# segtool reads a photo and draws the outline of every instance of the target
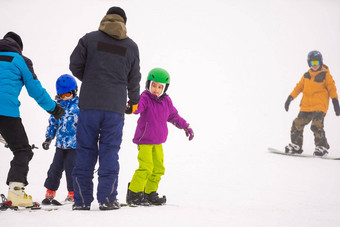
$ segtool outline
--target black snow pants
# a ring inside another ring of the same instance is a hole
[[[0,133],[7,143],[14,156],[10,164],[10,168],[7,179],[6,183],[9,184],[9,182],[21,182],[26,185],[28,184],[27,177],[29,169],[29,163],[33,156],[33,153],[26,134],[21,118],[18,118],[3,116],[0,115]]]

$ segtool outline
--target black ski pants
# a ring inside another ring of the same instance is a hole
[[[9,182],[21,182],[27,185],[28,183],[27,179],[27,175],[29,170],[29,163],[33,156],[33,153],[30,145],[29,144],[28,140],[21,118],[18,118],[3,116],[0,115],[0,133],[6,141],[10,149],[13,153],[14,157],[10,164],[10,168],[7,179],[6,183],[9,184]]]

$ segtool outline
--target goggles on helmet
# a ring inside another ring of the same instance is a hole
[[[71,92],[67,92],[69,93],[61,94],[60,96],[63,100],[65,97],[69,97],[73,94]]]
[[[320,61],[318,60],[312,60],[314,61],[310,61],[310,65],[312,66],[316,66],[320,65]]]

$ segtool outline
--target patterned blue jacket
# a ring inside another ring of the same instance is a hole
[[[56,136],[56,142],[55,146],[62,149],[76,149],[76,128],[78,120],[79,113],[78,100],[77,96],[69,100],[58,100],[57,103],[61,105],[65,109],[65,114],[57,121],[52,115],[49,119],[49,125],[46,132],[46,138],[54,139]]]

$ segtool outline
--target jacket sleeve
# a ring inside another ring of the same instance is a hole
[[[45,136],[47,138],[49,138],[54,139],[57,131],[58,125],[58,121],[51,115],[49,119],[49,124],[46,131]]]
[[[133,104],[137,104],[139,102],[140,96],[140,82],[141,78],[140,67],[140,63],[138,47],[137,46],[136,51],[134,61],[132,62],[131,69],[128,75],[128,82],[127,86],[128,94],[129,102],[130,100]]]
[[[168,122],[172,123],[175,126],[180,129],[184,129],[188,127],[189,125],[178,113],[177,109],[173,106],[171,99],[169,97],[169,103],[170,113],[168,118]]]
[[[337,90],[334,79],[333,78],[331,75],[332,74],[327,73],[326,76],[326,85],[329,95],[332,98],[330,99],[337,98],[338,98]]]
[[[32,74],[34,79],[38,79],[35,73],[33,68],[33,64],[31,60],[28,58],[24,56],[23,57],[24,59],[28,68]]]
[[[290,95],[295,99],[303,90],[304,86],[304,75],[299,82],[300,83],[297,83],[294,89],[291,93]]]
[[[79,79],[81,81],[82,81],[84,72],[87,54],[86,41],[86,35],[80,39],[77,45],[72,53],[70,57],[70,63],[69,68],[73,75]]]
[[[31,97],[36,100],[36,101],[44,110],[48,111],[52,111],[55,109],[56,103],[52,100],[50,96],[47,92],[42,86],[39,80],[35,77],[34,76],[30,70],[30,67],[33,72],[33,66],[30,60],[28,61],[23,58],[19,58],[17,64],[18,68],[20,68],[22,75],[23,82],[25,86],[30,97]]]
[[[139,114],[143,112],[147,107],[147,101],[145,95],[142,94],[140,100],[138,104],[138,108],[137,109],[134,113],[135,114]]]

